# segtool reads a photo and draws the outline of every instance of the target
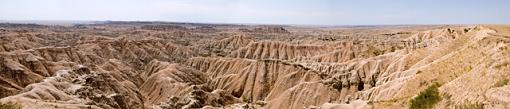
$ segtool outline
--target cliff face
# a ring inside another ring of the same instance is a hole
[[[140,108],[170,109],[179,108],[272,108],[285,109],[318,108],[408,108],[414,98],[432,84],[438,84],[438,94],[442,98],[434,104],[435,108],[450,108],[473,104],[487,108],[508,108],[507,92],[509,54],[508,45],[510,41],[506,26],[443,27],[429,27],[424,31],[418,27],[412,28],[406,32],[386,32],[350,29],[328,30],[288,30],[284,28],[255,29],[241,33],[238,30],[247,26],[216,26],[204,25],[209,28],[200,29],[203,25],[164,26],[122,23],[100,25],[86,25],[80,28],[43,26],[39,27],[11,26],[4,26],[0,39],[0,103],[16,103],[24,108],[119,108],[123,109]],[[315,38],[316,33],[322,36],[332,35],[327,40]],[[354,33],[345,35],[340,33]]]

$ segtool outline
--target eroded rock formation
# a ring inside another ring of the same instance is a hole
[[[510,52],[507,48],[510,41],[507,26],[484,25],[480,26],[414,26],[396,29],[400,32],[388,31],[385,27],[342,29],[312,29],[305,31],[301,28],[262,26],[230,25],[142,22],[112,22],[101,24],[79,25],[79,27],[5,24],[0,24],[0,103],[16,103],[24,108],[104,108],[137,109],[144,108],[165,109],[188,108],[272,108],[290,109],[313,108],[351,108],[355,109],[374,108],[407,108],[411,100],[430,85],[439,84],[438,90],[441,100],[433,106],[437,108],[449,108],[472,104],[486,108],[508,108],[508,80],[509,62],[507,58]],[[328,36],[327,40],[318,37]]]

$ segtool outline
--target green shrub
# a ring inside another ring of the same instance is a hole
[[[0,103],[0,109],[21,109],[21,105],[14,103]]]
[[[508,84],[509,80],[507,79],[501,79],[503,80],[499,80],[495,85],[494,83],[494,87],[501,87]]]
[[[420,92],[418,96],[410,100],[410,109],[429,109],[433,108],[436,103],[438,103],[441,99],[441,98],[439,94],[438,87],[441,86],[437,83],[431,84],[428,88],[421,92]]]

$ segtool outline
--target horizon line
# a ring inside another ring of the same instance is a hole
[[[270,25],[291,26],[406,26],[413,25],[417,26],[424,25],[510,25],[510,23],[474,23],[454,24],[450,24],[446,23],[442,24],[436,23],[424,24],[426,23],[406,24],[405,23],[399,24],[289,24],[283,23],[279,24],[275,23],[245,23],[223,22],[198,22],[178,21],[174,21],[152,20],[0,20],[0,23],[26,24],[52,25],[60,25],[59,23],[75,25],[80,24],[97,24],[97,22],[151,22],[172,23],[180,23],[201,24],[215,24],[222,25],[220,24],[242,25],[250,25],[254,26],[259,25]]]

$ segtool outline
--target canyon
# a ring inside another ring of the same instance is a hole
[[[510,25],[414,25],[330,26],[326,27],[285,25],[259,25],[151,22],[110,21],[91,24],[82,24],[70,26],[0,23],[0,103],[30,109],[53,108],[82,109],[182,109],[196,108],[215,109],[223,108],[310,109],[383,109],[410,108],[422,106],[441,109],[446,108],[472,107],[489,108],[510,108],[510,85],[507,84],[510,78]],[[428,102],[414,102],[431,90],[440,98],[427,104],[415,104]]]

